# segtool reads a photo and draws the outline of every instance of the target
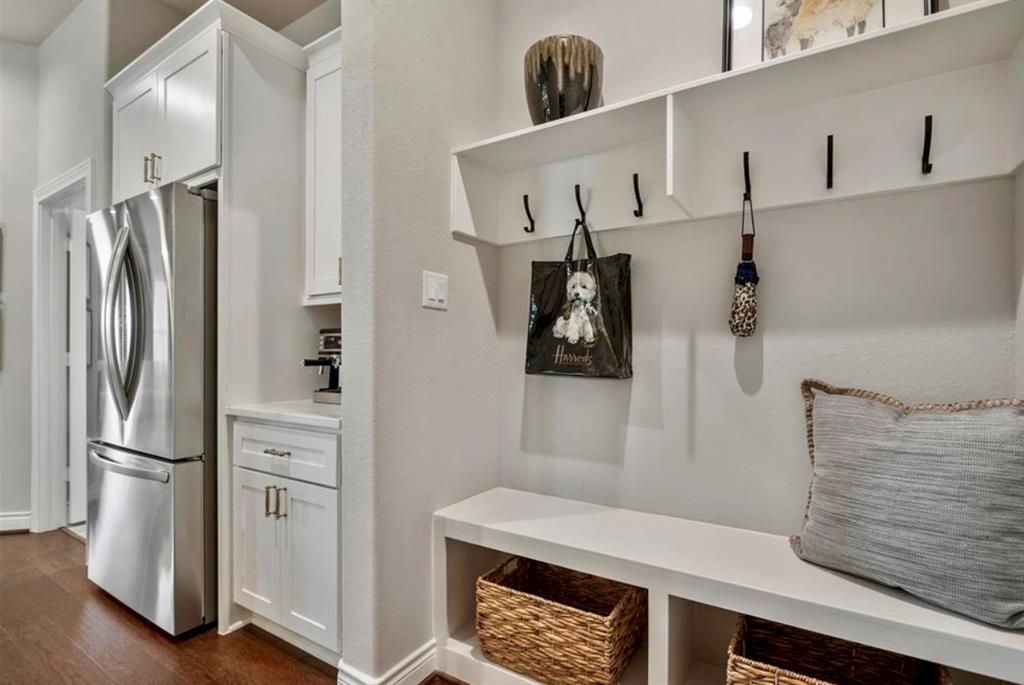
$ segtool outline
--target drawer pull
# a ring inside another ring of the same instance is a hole
[[[273,487],[276,490],[275,486],[267,485],[265,487],[265,498],[264,502],[265,506],[265,517],[269,517],[272,513],[269,508],[270,504],[270,491]]]
[[[276,493],[275,496],[275,512],[274,510],[275,519],[278,519],[287,517],[287,511],[281,512],[281,492],[287,492],[287,488],[275,488]]]
[[[291,452],[286,450],[281,450],[273,448],[266,448],[262,451],[266,454],[271,456],[278,457],[287,458],[291,456]]]

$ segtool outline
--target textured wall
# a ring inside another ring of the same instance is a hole
[[[428,1],[412,3],[346,1],[343,6],[345,80],[343,86],[343,250],[346,274],[342,321],[345,338],[343,464],[343,544],[352,551],[344,559],[343,641],[345,663],[377,675],[431,639],[430,527],[433,510],[498,484],[496,354],[494,299],[498,264],[493,251],[478,252],[449,238],[449,148],[491,134],[495,125],[494,99],[489,97],[496,58],[497,8],[493,2]],[[425,269],[449,274],[450,308],[446,313],[421,308],[421,272]]]
[[[1,290],[3,294],[2,369],[0,373],[0,514],[25,513],[30,508],[31,432],[32,280],[32,193],[35,186],[38,46],[0,40],[0,223],[4,226]]]
[[[630,382],[524,376],[522,370],[531,259],[549,259],[564,249],[560,240],[502,249],[500,270],[501,444],[503,485],[778,533],[794,532],[801,518],[810,476],[798,383],[804,376],[881,391],[912,402],[1005,396],[1013,392],[1013,183],[1004,180],[759,214],[756,259],[761,274],[759,331],[752,339],[733,339],[727,328],[733,274],[739,251],[737,221],[730,218],[598,234],[603,251],[633,254],[634,377]]]

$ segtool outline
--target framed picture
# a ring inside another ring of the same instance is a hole
[[[942,0],[723,0],[723,72],[737,69],[840,41],[925,16]]]

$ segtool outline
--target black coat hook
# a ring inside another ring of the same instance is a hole
[[[749,151],[744,151],[743,156],[744,179],[745,185],[744,200],[747,201],[751,200],[751,183],[749,165]]]
[[[827,189],[833,189],[833,150],[834,146],[833,141],[834,136],[830,133],[827,138],[827,178],[826,185]]]
[[[576,202],[579,212],[580,216],[577,221],[581,224],[586,224],[586,213],[583,207],[581,199],[580,190],[580,184],[575,184],[574,188],[575,194],[575,198]]]
[[[922,159],[922,174],[929,174],[932,170],[933,166],[930,160],[931,145],[932,139],[932,115],[926,115],[925,120],[925,135]]]
[[[633,182],[633,186],[637,208],[633,212],[634,217],[639,218],[643,217],[643,204],[639,189],[638,173],[633,173],[632,178]]]
[[[528,195],[524,193],[523,200],[524,208],[529,221],[529,226],[524,228],[523,230],[528,233],[533,233],[535,230],[535,222],[532,216],[531,211],[529,205]]]

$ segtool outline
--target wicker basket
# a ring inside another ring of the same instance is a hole
[[[632,586],[522,558],[512,558],[478,579],[476,586],[476,626],[483,651],[488,659],[513,671],[551,685],[613,685],[617,683],[646,630],[646,591]]]
[[[756,618],[741,616],[728,650],[727,685],[952,685],[946,670],[936,664],[839,639]]]

